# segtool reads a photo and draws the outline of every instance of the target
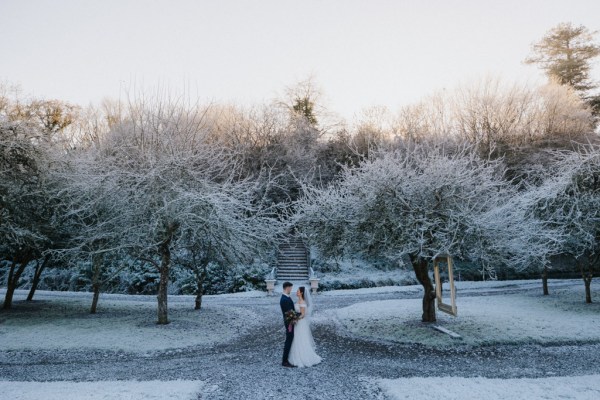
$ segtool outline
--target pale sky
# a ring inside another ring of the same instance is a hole
[[[97,103],[106,97],[118,98],[125,88],[165,86],[176,92],[185,89],[204,101],[231,102],[244,105],[268,102],[282,94],[285,88],[312,75],[324,94],[327,108],[349,119],[367,107],[381,105],[395,111],[436,91],[491,75],[511,81],[543,82],[543,75],[533,66],[522,65],[522,61],[529,53],[531,44],[560,22],[580,23],[593,31],[600,30],[600,0],[336,0],[254,0],[0,0],[0,81],[20,85],[24,93],[45,98],[55,98],[83,105]],[[600,68],[596,65],[592,78],[600,81]]]

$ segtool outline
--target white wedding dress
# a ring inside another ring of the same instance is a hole
[[[305,317],[301,319],[295,324],[294,331],[294,337],[288,359],[291,364],[300,367],[309,367],[320,363],[322,359],[315,351],[315,344],[310,327],[310,308],[305,311]],[[295,305],[296,312],[300,312],[300,307],[305,308],[306,304]]]

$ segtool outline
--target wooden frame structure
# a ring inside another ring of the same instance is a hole
[[[436,256],[433,261],[436,290],[437,309],[454,316],[457,316],[456,295],[453,272],[453,261],[451,256],[447,254]],[[450,287],[450,304],[444,303],[442,295],[442,284],[440,276],[440,263],[446,263],[448,268],[448,275]]]

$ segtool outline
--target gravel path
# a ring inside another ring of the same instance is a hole
[[[451,376],[501,378],[561,376],[600,374],[600,343],[537,345],[507,345],[470,348],[466,347],[440,350],[414,345],[404,345],[367,341],[350,336],[333,321],[326,321],[315,325],[313,330],[319,353],[325,360],[319,365],[305,369],[287,369],[279,366],[283,344],[284,334],[276,298],[228,300],[225,304],[251,308],[263,318],[259,330],[232,343],[209,347],[189,348],[146,354],[105,351],[0,351],[0,379],[36,381],[161,380],[188,379],[205,381],[207,385],[200,399],[350,399],[385,399],[373,379],[421,376]],[[355,296],[319,296],[318,301],[321,310],[358,302],[389,298],[389,294]],[[394,293],[392,298],[415,298],[415,293]],[[218,297],[209,301],[219,302]]]

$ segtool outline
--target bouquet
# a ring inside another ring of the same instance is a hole
[[[288,325],[288,332],[292,332],[293,326],[300,318],[299,318],[301,314],[298,313],[293,310],[290,310],[285,313],[285,321]]]

